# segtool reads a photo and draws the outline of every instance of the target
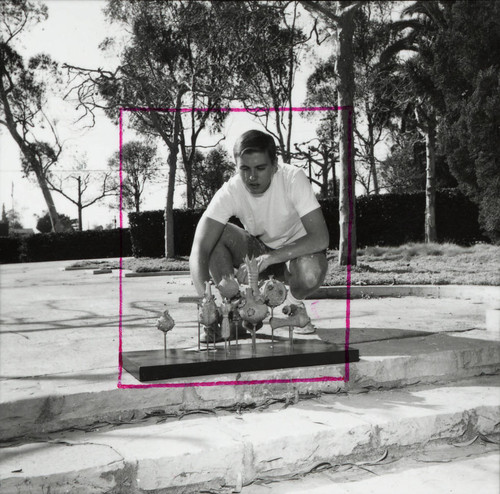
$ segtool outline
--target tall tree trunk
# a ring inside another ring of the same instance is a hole
[[[371,174],[373,178],[373,182],[374,190],[375,195],[379,195],[379,189],[377,172],[376,167],[375,154],[374,149],[375,143],[374,145],[373,119],[367,108],[368,118],[369,145],[369,157]]]
[[[436,122],[435,115],[432,113],[428,119],[426,135],[426,198],[425,221],[425,243],[437,242],[437,234],[435,218],[436,182],[435,173],[435,157],[436,135]]]
[[[5,115],[5,125],[27,161],[29,162],[31,170],[35,175],[46,203],[53,231],[57,232],[65,230],[62,226],[50,191],[41,166],[29,143],[19,134],[12,112],[9,101],[2,82],[2,78],[0,76],[0,97],[3,104]]]
[[[194,200],[193,187],[192,180],[193,182],[192,165],[192,156],[189,160],[185,165],[184,170],[185,170],[186,186],[186,207],[191,210],[194,206]]]
[[[338,106],[349,109],[338,110],[340,172],[339,223],[340,230],[339,241],[339,265],[356,265],[356,235],[355,212],[355,185],[354,154],[352,121],[354,113],[353,107],[354,87],[353,53],[352,46],[354,26],[353,17],[354,11],[352,10],[339,18],[337,25],[337,72],[339,76],[338,95]]]
[[[34,172],[46,203],[52,227],[52,232],[61,232],[65,230],[61,223],[50,191],[47,184],[45,178],[39,169],[32,166],[33,172]]]
[[[332,189],[333,197],[338,197],[337,180],[335,166],[336,168],[336,162],[334,157],[333,156],[331,165],[332,173]]]
[[[322,153],[321,152],[323,161],[322,166],[322,182],[321,191],[322,197],[326,199],[328,196],[328,178],[329,158],[329,154],[327,149],[323,148]]]
[[[174,232],[173,209],[177,160],[177,156],[179,149],[179,135],[182,129],[181,122],[181,115],[180,110],[183,96],[188,90],[187,86],[182,86],[178,91],[176,98],[176,114],[175,112],[174,126],[171,140],[165,132],[159,121],[158,117],[155,112],[150,113],[153,124],[160,135],[169,148],[169,155],[167,161],[169,169],[168,175],[167,190],[164,217],[165,224],[164,241],[165,258],[174,257],[175,253],[174,244]]]
[[[177,160],[177,149],[170,149],[169,155],[167,160],[169,168],[165,213],[164,217],[165,219],[165,258],[173,258],[175,254],[174,243],[174,227],[173,208],[175,184],[175,180]]]
[[[78,200],[77,204],[78,210],[78,227],[79,231],[83,231],[82,212],[82,208],[83,210],[82,203],[82,199],[81,201],[82,196],[81,187],[81,177],[79,176],[77,177],[78,187]]]

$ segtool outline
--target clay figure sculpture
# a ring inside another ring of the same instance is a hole
[[[270,275],[268,280],[265,281],[262,290],[262,294],[264,298],[267,305],[272,308],[276,307],[280,305],[286,300],[287,292],[285,284],[278,280],[274,279],[273,275]]]
[[[162,315],[157,321],[157,328],[163,332],[164,338],[164,355],[166,359],[166,340],[167,332],[173,329],[175,322],[170,315],[168,310],[165,310]]]
[[[227,355],[228,352],[228,343],[230,336],[230,326],[229,315],[231,308],[231,303],[226,301],[221,304],[222,321],[221,326],[221,334],[224,341],[225,349]]]
[[[265,281],[262,289],[262,293],[266,303],[271,309],[271,320],[274,316],[274,308],[280,305],[285,301],[287,294],[287,290],[285,284],[278,280],[274,279],[274,275],[270,275],[268,280]],[[274,328],[272,328],[272,344],[274,344]]]
[[[310,317],[309,317],[305,308],[297,305],[292,304],[289,306],[285,306],[282,310],[284,314],[288,316],[287,318],[278,318],[274,317],[270,319],[270,325],[273,330],[280,327],[289,326],[289,334],[290,348],[293,349],[293,327],[303,327],[307,325],[310,321]]]
[[[246,290],[240,305],[239,314],[242,320],[248,323],[252,326],[251,330],[252,338],[252,350],[255,355],[256,352],[256,344],[255,333],[257,329],[257,325],[263,321],[268,314],[268,308],[260,291],[258,285],[258,266],[255,258],[250,259],[246,256],[245,261],[247,267],[249,286]]]
[[[262,296],[260,292],[258,284],[259,276],[259,271],[257,261],[254,257],[250,258],[247,255],[245,258],[245,263],[247,270],[248,280],[248,284],[252,290],[254,297],[262,299]]]
[[[219,312],[215,301],[215,297],[212,295],[210,282],[207,281],[205,284],[205,294],[198,312],[199,319],[199,323],[203,324],[208,336],[209,332],[209,327],[218,321],[219,317]],[[207,336],[207,348],[208,350],[209,339]],[[214,333],[214,345],[215,343],[215,330]]]
[[[217,321],[218,317],[218,313],[217,306],[215,302],[215,297],[212,295],[210,282],[207,281],[205,287],[205,295],[203,299],[199,312],[200,321],[203,325],[207,327],[211,325]]]
[[[240,291],[239,283],[234,277],[234,275],[226,275],[216,287],[223,298],[230,300],[239,295]]]

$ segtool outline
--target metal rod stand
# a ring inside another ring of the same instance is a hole
[[[233,323],[235,326],[235,344],[238,345],[238,341],[239,325],[239,321],[236,317],[236,319],[234,319],[234,312],[233,314]]]
[[[256,353],[256,326],[254,323],[252,333],[252,353],[255,357]]]
[[[200,305],[199,301],[197,304],[197,315],[198,333],[198,352],[202,351],[201,350],[201,341],[200,343],[201,335],[201,325],[199,317]]]
[[[274,329],[271,325],[272,333],[272,347],[274,344]],[[271,320],[273,317],[274,311],[274,307],[271,307]]]

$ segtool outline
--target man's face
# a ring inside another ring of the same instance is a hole
[[[272,177],[276,170],[276,165],[273,164],[267,152],[252,152],[250,153],[246,153],[237,159],[237,163],[238,171],[241,176],[246,188],[251,194],[256,195],[264,193],[270,186]]]

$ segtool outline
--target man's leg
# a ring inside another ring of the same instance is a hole
[[[289,285],[290,289],[285,302],[288,305],[293,305],[298,308],[295,310],[303,311],[306,316],[307,314],[306,308],[302,300],[316,291],[322,284],[326,275],[328,264],[325,253],[318,253],[300,257],[293,260],[289,263],[289,268],[285,270],[285,276]],[[311,334],[315,333],[316,329],[313,323],[309,322],[306,326],[294,329],[296,334]]]
[[[316,253],[297,258],[290,261],[289,268],[285,274],[286,280],[290,288],[291,294],[297,299],[302,300],[316,291],[320,287],[324,280],[327,272],[328,264],[325,253]]]
[[[269,250],[265,245],[256,238],[251,235],[245,230],[235,225],[228,223],[225,227],[221,236],[211,254],[209,261],[209,267],[210,275],[217,285],[225,275],[234,275],[234,269],[237,268],[244,262],[245,256],[254,257],[261,255]],[[205,335],[201,337],[201,342],[212,341],[222,341],[220,323],[215,323],[213,327],[207,328]],[[231,334],[230,338],[234,339],[237,331],[239,337],[244,337],[248,334],[245,329],[241,327],[241,320],[239,325],[231,324]]]
[[[221,237],[212,251],[209,261],[209,271],[215,283],[219,283],[224,276],[234,274],[234,269],[239,267],[244,261],[245,256],[253,257],[257,257],[268,251],[265,245],[256,238],[251,235],[245,230],[235,225],[228,223],[225,227]]]

